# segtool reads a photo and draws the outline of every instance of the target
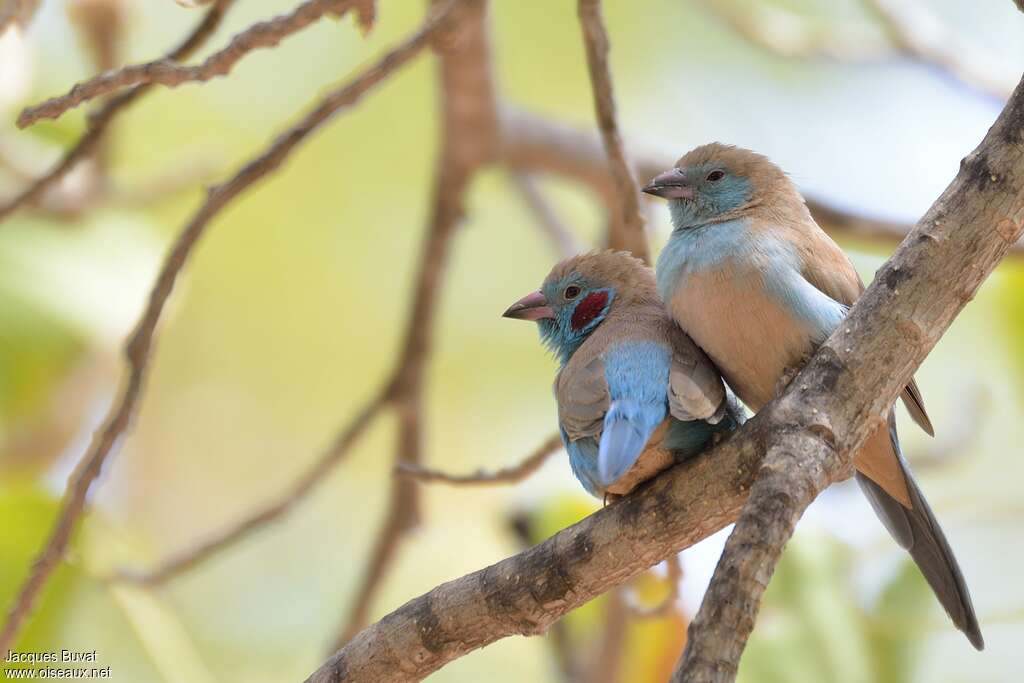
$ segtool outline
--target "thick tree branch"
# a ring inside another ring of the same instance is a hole
[[[456,658],[508,635],[540,633],[569,611],[734,521],[749,488],[758,481],[755,501],[767,511],[765,536],[751,537],[749,513],[741,521],[720,566],[734,586],[724,591],[721,571],[711,594],[730,597],[731,610],[711,598],[710,609],[724,621],[720,626],[705,613],[692,628],[693,646],[680,680],[731,680],[739,641],[746,639],[759,598],[774,558],[803,507],[825,484],[849,475],[851,455],[886,415],[896,396],[939,337],[1024,230],[1024,86],[1019,88],[979,149],[966,158],[958,176],[876,278],[839,331],[816,354],[786,392],[710,453],[672,469],[646,486],[524,552],[440,586],[402,606],[353,638],[308,679],[314,683],[416,681]],[[735,553],[743,536],[755,544]],[[709,622],[719,637],[709,639]]]
[[[165,58],[112,70],[77,84],[66,94],[25,109],[18,117],[17,126],[24,128],[42,119],[57,118],[68,110],[95,98],[126,87],[148,84],[159,84],[172,87],[191,81],[206,81],[218,76],[225,76],[244,56],[257,49],[275,47],[281,40],[303,29],[329,14],[340,18],[349,10],[361,8],[359,0],[307,0],[291,12],[254,25],[232,38],[228,45],[196,66],[181,66],[175,58]]]
[[[697,458],[671,470],[634,494],[602,509],[529,550],[445,584],[413,600],[354,637],[343,649],[331,657],[309,680],[315,683],[417,681],[458,657],[509,635],[538,635],[570,611],[614,587],[623,584],[659,562],[726,526],[736,518],[760,458],[758,419],[749,420],[743,435],[734,436],[706,457]]]
[[[561,437],[555,433],[518,464],[491,472],[479,470],[475,473],[466,475],[454,475],[441,471],[411,464],[407,462],[399,463],[396,467],[396,474],[423,482],[439,482],[454,485],[480,485],[517,483],[524,480],[536,471],[555,453],[562,447]]]
[[[687,648],[672,680],[697,683],[732,681],[760,605],[760,599],[782,551],[804,509],[826,485],[851,471],[853,455],[873,431],[883,425],[891,406],[923,359],[1024,231],[1024,79],[978,148],[963,160],[959,174],[886,263],[840,327],[818,351],[781,398],[768,405],[768,418],[789,426],[769,433],[765,461],[721,558],[701,608],[690,627]]]
[[[111,407],[107,418],[70,478],[62,505],[50,537],[37,558],[13,605],[0,637],[0,652],[9,649],[39,593],[65,553],[76,524],[83,511],[88,490],[99,474],[105,461],[127,429],[136,408],[147,368],[156,327],[179,274],[211,220],[230,202],[280,166],[297,146],[341,110],[359,101],[362,96],[419,53],[446,23],[457,0],[450,1],[433,13],[419,30],[349,82],[330,93],[295,125],[280,136],[261,154],[242,167],[229,181],[210,189],[205,200],[176,240],[166,258],[152,290],[146,308],[125,346],[128,373],[119,396]]]
[[[94,153],[117,114],[148,92],[149,86],[140,84],[109,99],[95,112],[89,115],[87,132],[68,150],[51,170],[37,179],[15,196],[0,205],[0,222],[22,206],[40,201],[44,194],[60,181],[81,162],[87,159]],[[220,25],[224,16],[234,0],[217,0],[206,12],[203,18],[182,43],[168,53],[163,59],[177,62],[187,58],[203,45]]]
[[[616,188],[616,211],[610,214],[608,244],[613,249],[630,251],[637,257],[649,263],[650,259],[643,215],[640,209],[639,187],[632,168],[627,161],[618,127],[610,66],[607,60],[610,48],[607,34],[602,20],[600,0],[578,0],[578,12],[583,35],[598,127],[600,132],[611,176]]]

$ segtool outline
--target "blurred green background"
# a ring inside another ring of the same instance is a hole
[[[312,139],[279,172],[219,215],[191,260],[165,313],[139,414],[92,494],[89,516],[19,643],[19,650],[94,649],[117,681],[282,681],[302,679],[318,665],[349,605],[384,508],[391,475],[393,416],[379,420],[342,466],[288,516],[156,591],[104,583],[101,576],[124,562],[145,567],[230,522],[292,483],[386,376],[400,339],[431,188],[438,123],[434,57],[426,55]],[[351,20],[320,22],[275,49],[251,54],[225,79],[155,92],[116,121],[107,154],[112,184],[123,194],[71,217],[24,209],[0,227],[0,604],[7,607],[48,529],[65,480],[113,397],[123,369],[117,351],[139,312],[166,245],[201,200],[202,185],[226,176],[282,129],[313,97],[410,31],[422,17],[422,2],[380,0],[376,29],[364,39]],[[1010,261],[989,279],[917,375],[939,433],[936,442],[907,426],[903,442],[969,580],[989,648],[976,654],[948,621],[909,561],[884,532],[855,488],[839,486],[821,496],[800,526],[772,583],[739,675],[742,682],[1016,682],[1024,665],[1024,522],[1022,439],[1024,309],[1020,261]],[[913,221],[938,195],[1001,109],[999,100],[895,51],[861,62],[776,55],[740,36],[714,7],[757,19],[781,36],[794,21],[823,34],[844,30],[859,45],[890,45],[884,25],[858,1],[606,1],[621,125],[631,138],[671,156],[713,139],[767,152],[807,191],[863,213]],[[502,170],[484,172],[472,187],[440,307],[439,333],[427,380],[426,451],[429,464],[455,472],[512,465],[554,429],[553,363],[528,326],[499,318],[507,305],[538,284],[557,258]],[[493,489],[424,488],[424,522],[404,546],[372,609],[376,618],[435,585],[499,560],[522,546],[510,520],[524,518],[535,541],[597,508],[578,488],[561,453],[522,485]],[[0,43],[0,197],[8,196],[84,130],[84,110],[17,132],[16,112],[95,72],[64,0],[45,1],[27,32],[8,31]],[[574,3],[493,1],[491,16],[496,81],[509,101],[582,126],[592,125],[592,104]],[[437,681],[563,681],[594,666],[626,599],[655,602],[665,589],[660,569],[625,592],[584,608],[546,638],[509,638],[462,658],[431,677]],[[670,671],[723,541],[720,534],[683,555],[682,598],[669,618],[627,622],[618,658],[602,680],[659,681]],[[927,9],[971,48],[986,52],[1014,80],[1024,66],[1024,18],[1008,0],[925,0]],[[200,16],[167,0],[124,1],[123,62],[153,58],[175,43]],[[565,180],[541,178],[541,188],[583,244],[599,244],[603,217],[589,193]],[[206,52],[249,24],[290,8],[280,0],[246,0],[233,9]],[[842,241],[868,280],[894,244]],[[669,233],[664,206],[650,205],[652,240],[659,247]],[[560,668],[554,638],[565,640],[574,662]],[[156,183],[181,190],[138,201]],[[68,191],[88,191],[87,179],[72,177]]]

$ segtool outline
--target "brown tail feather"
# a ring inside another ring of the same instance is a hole
[[[905,479],[912,507],[908,509],[885,491],[881,486],[859,472],[856,478],[878,516],[896,541],[909,552],[954,624],[964,633],[976,649],[983,650],[984,642],[966,583],[953,553],[934,515],[915,481],[899,448],[893,415],[889,414],[890,433],[894,450]]]

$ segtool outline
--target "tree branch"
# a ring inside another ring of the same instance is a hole
[[[551,456],[562,448],[561,436],[554,434],[518,464],[492,472],[479,470],[475,473],[466,475],[455,475],[405,462],[399,463],[396,467],[396,474],[423,482],[439,482],[454,485],[484,485],[517,483],[523,481],[540,468]]]
[[[457,0],[451,0],[432,14],[419,30],[345,85],[330,93],[295,125],[280,136],[260,155],[245,165],[228,181],[211,189],[205,200],[176,240],[166,258],[152,290],[146,308],[125,346],[128,373],[119,397],[112,406],[103,427],[97,431],[89,448],[70,477],[60,512],[50,537],[37,558],[13,605],[0,637],[0,652],[9,649],[40,591],[65,553],[76,524],[83,511],[88,490],[99,474],[106,459],[127,428],[137,405],[148,364],[155,329],[179,274],[210,221],[232,200],[279,167],[306,137],[332,118],[338,111],[359,101],[363,95],[420,52],[446,23]]]
[[[191,81],[203,82],[218,76],[226,76],[238,61],[256,49],[274,47],[283,39],[305,28],[328,14],[341,18],[348,10],[360,8],[360,0],[306,0],[291,12],[254,25],[232,38],[228,45],[196,66],[181,66],[175,58],[165,58],[108,71],[75,85],[69,92],[22,111],[17,120],[18,127],[24,128],[42,119],[57,118],[65,112],[85,102],[125,87],[147,84],[159,84],[172,87]]]
[[[406,330],[401,357],[390,391],[399,417],[398,446],[395,453],[395,463],[417,465],[422,461],[423,378],[433,339],[439,293],[452,240],[463,215],[463,196],[477,170],[495,156],[496,116],[486,22],[486,0],[464,0],[449,30],[440,36],[442,109],[442,147],[439,157],[436,184],[426,243],[413,294],[413,304]],[[373,601],[397,553],[399,543],[419,521],[419,490],[415,482],[403,477],[393,477],[386,518],[377,538],[350,608],[331,649],[338,649],[366,625]]]
[[[395,454],[397,466],[413,465],[421,460],[420,429],[422,379],[432,337],[436,303],[454,229],[462,214],[462,195],[475,169],[494,156],[496,125],[484,20],[484,4],[479,0],[464,0],[450,31],[440,32],[434,37],[442,52],[442,86],[444,113],[444,141],[438,164],[438,181],[422,259],[414,286],[404,340],[389,380],[351,426],[344,429],[335,440],[337,445],[324,454],[295,484],[277,498],[253,510],[241,520],[203,542],[179,552],[150,571],[123,569],[113,578],[145,583],[159,583],[191,568],[288,512],[294,504],[307,495],[343,458],[345,452],[369,420],[381,409],[394,408],[399,415],[399,434]],[[418,514],[418,491],[412,483],[397,480],[393,481],[385,519],[371,552],[371,558],[337,642],[345,640],[364,623],[374,595],[404,533],[415,525]]]
[[[623,584],[655,564],[723,528],[736,518],[759,461],[758,420],[753,418],[743,432],[726,441],[706,457],[697,458],[672,469],[632,495],[606,507],[534,547],[491,566],[442,585],[404,605],[356,636],[308,679],[312,683],[417,681],[464,654],[509,635],[538,635],[570,611],[614,587]]]
[[[613,249],[630,251],[635,256],[649,263],[650,259],[643,217],[640,207],[639,187],[632,168],[626,159],[616,119],[616,109],[608,57],[610,46],[601,15],[600,0],[578,0],[578,13],[583,35],[598,127],[600,131],[610,173],[616,188],[617,211],[610,214],[608,244]]]
[[[356,417],[339,432],[330,448],[283,494],[252,511],[239,521],[212,535],[208,539],[174,554],[153,568],[146,570],[123,568],[115,572],[109,579],[145,585],[158,585],[194,567],[215,554],[230,547],[252,532],[285,515],[296,503],[304,498],[342,461],[391,398],[383,393],[372,398],[358,413]]]
[[[822,347],[784,393],[708,454],[677,466],[637,491],[524,552],[440,586],[402,606],[353,638],[345,647],[327,660],[308,680],[314,683],[417,681],[456,658],[511,634],[539,634],[564,614],[734,521],[748,490],[757,480],[754,502],[767,508],[765,533],[737,556],[738,538],[751,535],[749,511],[737,526],[741,535],[729,543],[720,567],[735,585],[724,591],[721,570],[710,595],[728,596],[734,604],[731,610],[710,598],[722,623],[708,617],[708,607],[691,628],[691,654],[679,676],[686,681],[729,680],[735,669],[736,644],[747,636],[768,570],[757,569],[770,563],[802,508],[826,483],[850,475],[850,457],[878,425],[907,380],[954,318],[1024,229],[1024,88],[1020,86],[978,150],[965,159],[958,176],[876,278],[839,331]],[[772,469],[780,463],[797,464],[799,469]],[[719,636],[710,639],[709,624]],[[771,496],[773,485],[783,488]]]
[[[132,88],[109,99],[95,112],[89,115],[87,130],[48,173],[41,176],[18,194],[0,205],[0,223],[21,206],[39,201],[49,189],[59,182],[82,161],[89,158],[97,148],[117,114],[144,95],[149,88],[146,84]],[[186,59],[204,44],[217,29],[234,0],[216,0],[199,23],[180,45],[167,53],[163,60],[178,61]]]
[[[732,681],[760,605],[760,599],[782,551],[804,509],[826,485],[851,471],[853,455],[876,429],[884,426],[893,402],[935,343],[1024,231],[1024,79],[978,148],[963,160],[959,174],[878,273],[841,326],[817,352],[783,395],[767,407],[769,418],[790,426],[770,433],[765,460],[722,555],[699,612],[690,626],[686,649],[672,680],[678,682]]]

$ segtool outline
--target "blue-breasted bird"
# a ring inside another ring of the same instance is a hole
[[[561,365],[554,384],[560,430],[575,476],[593,496],[622,495],[681,459],[697,454],[743,421],[742,407],[726,391],[719,373],[705,355],[666,315],[651,269],[626,252],[603,251],[584,254],[557,263],[538,291],[525,296],[505,311],[505,317],[537,321],[542,341],[555,353]]]
[[[714,143],[693,149],[644,188],[645,192],[668,199],[673,232],[657,263],[657,283],[670,315],[710,357],[738,397],[756,412],[773,397],[777,386],[801,366],[841,321],[865,287],[847,256],[815,223],[797,189],[781,170],[765,157],[745,149]],[[966,583],[943,533],[902,456],[891,410],[887,427],[880,428],[855,456],[856,477],[878,516],[896,541],[908,550],[952,620],[978,650],[983,648],[983,640]],[[913,420],[930,434],[934,432],[913,379],[901,395]]]

